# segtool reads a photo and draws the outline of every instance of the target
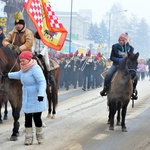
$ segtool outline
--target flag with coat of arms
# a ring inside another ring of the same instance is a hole
[[[29,16],[37,29],[38,32],[44,44],[51,48],[55,50],[61,50],[63,46],[66,39],[67,33],[68,33],[66,29],[64,27],[62,23],[60,23],[57,17],[52,9],[52,8],[48,0],[25,0],[24,4],[24,8],[25,8]]]

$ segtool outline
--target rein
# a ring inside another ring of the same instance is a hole
[[[15,61],[15,62],[11,68],[8,72],[8,73],[11,72],[14,68],[18,61],[18,57],[19,58],[18,56]],[[3,75],[3,71],[1,69],[1,75]],[[3,59],[0,60],[4,63],[5,63]]]

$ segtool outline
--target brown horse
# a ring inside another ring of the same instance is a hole
[[[60,67],[57,61],[55,60],[52,61],[50,58],[50,62],[52,65],[50,66],[54,69],[52,71],[51,69],[51,74],[53,78],[54,82],[54,85],[50,86],[47,84],[47,90],[48,104],[49,104],[48,109],[48,117],[54,119],[56,114],[56,109],[58,102],[58,90],[60,75]],[[53,63],[54,62],[56,63],[58,67],[55,67]]]
[[[6,94],[5,97],[6,101],[8,99],[10,103],[12,110],[12,115],[14,119],[13,129],[12,134],[10,140],[15,141],[18,139],[19,129],[19,124],[20,112],[22,105],[22,85],[20,81],[11,79],[11,80],[7,78],[2,76],[4,74],[10,72],[19,71],[20,69],[19,61],[18,56],[14,51],[3,47],[4,48],[0,48],[0,67],[1,81],[4,81],[2,82],[1,83],[0,90],[3,90],[4,90]],[[48,101],[49,102],[48,115],[50,116],[51,112],[53,118],[56,113],[56,109],[58,98],[58,84],[60,72],[60,68],[58,67],[52,71],[52,74],[55,80],[55,85],[51,87],[52,86],[47,85],[47,89],[46,89]],[[2,104],[2,99],[4,98],[1,92],[0,95],[0,107]],[[51,109],[51,104],[53,104],[53,106]],[[45,75],[47,79],[47,75],[45,73]],[[6,109],[7,107],[7,102],[6,104]],[[3,89],[2,88],[3,86]]]
[[[22,104],[22,86],[20,81],[16,80],[11,80],[7,78],[3,78],[2,75],[9,72],[12,72],[20,70],[19,62],[18,59],[18,55],[13,51],[7,48],[0,48],[0,66],[1,80],[3,80],[3,82],[1,82],[1,87],[3,86],[3,90],[2,88],[0,89],[5,91],[6,95],[5,95],[6,97],[5,98],[8,99],[12,108],[12,115],[14,119],[13,129],[12,134],[10,140],[16,141],[19,133],[19,126],[20,126],[18,121],[20,116],[20,112]],[[2,100],[4,98],[2,94],[1,92],[1,97],[0,102],[2,105]]]
[[[128,105],[132,94],[133,88],[133,81],[136,75],[136,71],[138,62],[139,53],[134,54],[132,53],[127,53],[127,55],[121,62],[118,69],[113,78],[111,83],[110,88],[108,92],[107,97],[110,114],[110,123],[109,130],[114,130],[114,118],[116,111],[121,109],[122,110],[121,115],[121,122],[122,130],[123,132],[127,132],[126,123],[125,125],[125,120],[127,108]],[[117,107],[119,106],[120,108]]]

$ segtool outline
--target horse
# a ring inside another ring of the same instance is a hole
[[[47,117],[50,118],[55,119],[56,113],[56,109],[58,102],[58,90],[59,86],[60,72],[60,66],[58,62],[54,59],[50,59],[50,64],[53,64],[50,66],[54,69],[51,70],[51,74],[54,81],[54,85],[49,86],[47,83],[47,91],[48,107],[48,113]],[[54,62],[56,63],[58,67],[55,67],[53,63]]]
[[[137,51],[136,55],[135,53],[127,53],[127,54],[120,63],[118,69],[113,78],[107,95],[108,104],[110,116],[110,123],[109,130],[114,130],[114,117],[116,113],[117,110],[121,110],[121,124],[122,130],[123,132],[127,132],[127,128],[125,122],[127,107],[131,98],[131,97],[133,90],[133,81],[136,76],[136,69],[137,69],[139,53]],[[120,112],[119,113],[120,115]]]
[[[10,72],[14,72],[20,70],[19,60],[18,59],[18,55],[12,50],[11,50],[8,48],[1,47],[0,50],[0,68],[1,80],[3,80],[3,82],[1,82],[1,90],[4,90],[6,95],[5,94],[5,98],[9,100],[12,110],[12,115],[14,120],[12,134],[10,138],[10,140],[15,141],[18,139],[19,131],[20,124],[19,123],[20,113],[22,105],[22,85],[20,81],[18,80],[11,80],[2,76],[4,74]],[[0,94],[1,98],[0,101],[1,105],[2,103],[3,98],[4,98],[2,94]]]

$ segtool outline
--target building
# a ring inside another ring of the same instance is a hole
[[[72,35],[71,34],[72,40],[82,40],[86,38],[88,33],[91,22],[91,21],[88,20],[84,18],[76,12],[72,12],[72,31],[71,29]],[[68,39],[70,36],[70,23],[71,13],[69,12],[61,12],[56,11],[55,13],[59,20],[64,26],[68,32]]]

